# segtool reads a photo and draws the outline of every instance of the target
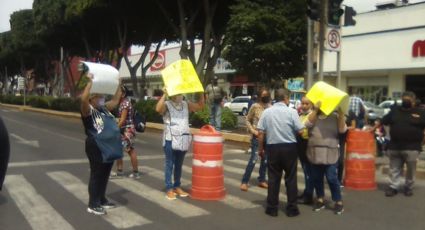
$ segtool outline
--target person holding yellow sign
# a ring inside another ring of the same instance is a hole
[[[172,95],[169,100],[166,100],[167,96],[167,90],[164,88],[164,94],[158,102],[156,106],[156,111],[162,115],[164,123],[163,142],[163,146],[165,154],[165,174],[166,196],[167,200],[175,200],[177,194],[181,197],[187,197],[189,194],[180,187],[181,183],[182,165],[183,165],[184,157],[191,144],[191,137],[189,125],[189,112],[195,112],[202,109],[204,106],[204,98],[203,93],[200,93],[199,101],[195,103],[189,101],[185,101],[182,94]],[[174,184],[172,181],[173,167],[174,169]]]

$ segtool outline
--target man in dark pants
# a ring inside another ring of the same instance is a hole
[[[390,183],[385,193],[387,197],[395,196],[398,192],[401,180],[400,179],[404,164],[406,164],[406,178],[403,192],[407,196],[413,196],[413,191],[412,190],[415,177],[417,160],[422,147],[422,142],[424,138],[425,118],[425,112],[415,106],[416,98],[415,93],[407,91],[402,94],[402,103],[401,107],[397,106],[392,108],[390,112],[383,117],[383,125],[390,125],[390,135],[391,139],[388,146],[388,154],[390,161]]]
[[[2,187],[5,177],[9,160],[10,149],[8,133],[6,128],[1,118],[0,119],[0,189],[1,191]]]
[[[278,209],[280,185],[283,170],[285,173],[285,184],[287,192],[287,197],[286,216],[291,217],[299,215],[299,210],[297,206],[297,144],[296,137],[297,133],[301,134],[304,127],[300,121],[297,111],[288,107],[290,95],[288,89],[279,89],[275,91],[275,99],[277,102],[271,107],[263,112],[258,123],[257,129],[259,130],[259,155],[264,158],[264,134],[267,139],[266,149],[268,156],[268,169],[269,185],[268,189],[266,214],[273,216],[278,216]]]

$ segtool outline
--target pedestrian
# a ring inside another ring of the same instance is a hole
[[[377,156],[383,156],[384,151],[386,151],[386,147],[388,142],[388,140],[386,137],[386,131],[382,123],[382,120],[378,118],[379,119],[376,119],[374,123],[374,127],[372,129],[373,132],[376,140],[377,148]]]
[[[251,154],[243,176],[240,188],[243,191],[248,191],[248,183],[250,179],[253,170],[258,159],[257,151],[258,147],[258,138],[259,132],[256,128],[261,115],[266,108],[270,107],[271,98],[268,90],[263,89],[259,91],[258,96],[259,100],[251,106],[246,117],[246,123],[248,131],[251,135]],[[268,188],[266,177],[266,171],[267,167],[266,162],[267,155],[260,158],[260,164],[258,182],[258,186],[262,188]]]
[[[104,96],[100,94],[90,94],[93,76],[89,73],[88,78],[88,82],[81,97],[81,117],[87,137],[85,141],[85,151],[90,163],[90,176],[88,188],[89,195],[88,212],[97,215],[103,215],[107,213],[105,209],[114,208],[116,205],[108,201],[105,195],[108,181],[114,160],[122,158],[122,146],[120,133],[114,117],[110,112],[118,105],[121,95],[121,90],[119,87],[111,101],[105,102]]]
[[[283,170],[285,173],[285,182],[287,197],[286,216],[291,217],[298,216],[300,212],[297,205],[297,147],[296,138],[297,132],[300,136],[304,127],[300,121],[296,110],[289,108],[289,100],[290,94],[287,89],[276,89],[275,96],[276,103],[262,113],[257,128],[259,132],[258,138],[259,142],[259,151],[260,157],[264,157],[265,151],[267,152],[268,179],[269,178],[267,198],[267,207],[265,213],[271,216],[278,216],[279,193],[282,174]],[[264,150],[264,145],[265,141],[267,143]]]
[[[301,201],[298,203],[307,204],[313,204],[313,194],[314,188],[312,183],[311,172],[311,165],[307,158],[306,154],[309,135],[308,134],[308,130],[304,129],[301,135],[297,136],[297,145],[298,155],[301,165],[303,169],[304,175],[305,188],[303,192],[299,197]],[[304,95],[301,100],[301,104],[299,112],[300,120],[305,126],[309,124],[308,121],[308,116],[312,111],[313,105],[311,101]]]
[[[356,117],[354,117],[356,128],[362,129],[365,124],[365,118],[366,110],[363,101],[357,94],[357,90],[355,89],[354,88],[352,95],[350,96],[349,103],[349,112],[353,112],[351,113]]]
[[[122,92],[118,112],[118,119],[119,117],[118,126],[120,129],[123,147],[125,152],[129,155],[132,167],[132,173],[128,174],[130,178],[139,179],[140,177],[140,173],[138,170],[138,163],[137,154],[134,146],[134,142],[136,135],[136,131],[134,122],[133,118],[134,110],[133,106],[128,96],[128,89],[124,87],[121,88]],[[123,159],[116,160],[117,169],[117,173],[111,173],[111,178],[121,178],[124,176],[123,167]]]
[[[389,113],[383,117],[383,125],[390,125],[390,139],[387,153],[390,160],[390,182],[388,187],[385,192],[386,197],[391,197],[396,195],[400,186],[401,181],[400,179],[404,164],[406,164],[405,182],[403,191],[406,196],[412,196],[415,177],[417,160],[422,148],[422,142],[424,139],[425,117],[425,112],[417,107],[415,105],[416,96],[413,92],[407,91],[402,94],[402,104],[391,109]]]
[[[0,165],[0,190],[2,190],[2,186],[4,181],[8,165],[10,152],[10,145],[9,141],[8,132],[5,125],[3,121],[0,116]]]
[[[214,126],[217,131],[221,131],[221,117],[223,104],[223,100],[225,93],[222,87],[218,86],[218,77],[214,76],[211,83],[206,87],[207,99],[210,110],[210,118],[209,123],[213,126]]]
[[[183,95],[180,94],[171,96],[170,100],[166,100],[167,92],[164,88],[164,93],[156,105],[156,111],[163,116],[164,125],[163,140],[163,145],[165,156],[165,175],[166,197],[169,200],[175,200],[177,194],[181,197],[186,197],[190,195],[181,188],[181,181],[182,167],[185,155],[190,146],[191,141],[191,137],[189,125],[189,112],[195,112],[202,109],[204,106],[204,96],[201,94],[197,103],[183,100]],[[172,174],[174,174],[174,183],[172,183]]]
[[[311,164],[312,181],[317,194],[317,199],[312,210],[319,211],[325,207],[324,195],[324,175],[326,178],[331,192],[332,200],[335,202],[334,209],[335,214],[341,215],[344,210],[342,198],[340,181],[338,178],[338,162],[340,154],[339,149],[339,135],[344,133],[348,130],[345,121],[345,116],[341,108],[338,108],[338,114],[332,113],[327,116],[322,112],[320,110],[321,102],[317,102],[312,113],[311,112],[308,118],[309,126],[309,139],[307,149],[307,157]]]

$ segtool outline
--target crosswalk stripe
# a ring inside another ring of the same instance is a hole
[[[23,175],[10,175],[7,176],[5,185],[12,198],[20,210],[31,226],[34,230],[57,229],[66,230],[70,230],[74,229],[40,194],[39,195],[33,186],[25,179]]]
[[[203,209],[191,204],[187,203],[180,199],[175,200],[171,201],[167,200],[164,193],[159,190],[155,189],[140,182],[134,180],[128,179],[118,179],[116,180],[111,180],[111,182],[116,184],[128,190],[133,193],[159,205],[160,207],[164,208],[173,213],[183,218],[207,215],[210,213]]]
[[[246,209],[255,208],[259,206],[260,205],[255,204],[250,201],[237,197],[233,195],[227,194],[224,199],[218,201],[237,209]],[[158,179],[163,180],[164,178],[164,174],[165,173],[160,170],[156,169],[146,166],[142,166],[141,169],[146,172],[151,176]],[[191,185],[191,181],[184,178],[182,178],[181,181],[183,184],[183,186],[187,186]]]
[[[108,222],[117,228],[130,228],[147,224],[152,223],[151,221],[129,209],[124,206],[119,206],[115,208],[108,210],[108,215],[101,216]],[[48,176],[54,180],[67,190],[67,191],[75,196],[79,200],[84,203],[88,201],[89,197],[87,192],[85,192],[87,189],[87,185],[82,182],[81,180],[69,173],[64,171],[57,171],[55,172],[47,172]]]

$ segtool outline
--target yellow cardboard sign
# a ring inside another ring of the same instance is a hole
[[[326,115],[331,114],[339,105],[345,114],[347,114],[349,102],[349,98],[348,94],[322,81],[318,81],[320,82],[315,83],[311,89],[307,93],[306,97],[314,104],[321,100],[321,111]]]
[[[185,59],[174,62],[161,71],[162,76],[168,95],[171,96],[179,94],[191,93],[196,92],[204,92],[204,89],[194,68],[192,64],[189,60],[183,60]]]

